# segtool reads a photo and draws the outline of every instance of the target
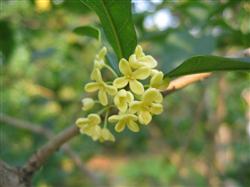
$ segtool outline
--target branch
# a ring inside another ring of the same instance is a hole
[[[45,136],[49,140],[56,136],[50,131],[50,130],[43,127],[41,127],[41,125],[22,120],[0,113],[0,121],[4,122],[10,126],[22,129],[38,134]],[[64,144],[62,147],[62,150],[69,156],[81,172],[89,178],[92,182],[94,184],[97,186],[99,185],[97,177],[90,171],[86,168],[82,162],[80,157],[70,148],[69,144],[65,143]]]
[[[172,81],[170,83],[166,90],[165,90],[162,92],[164,96],[166,96],[171,93],[179,90],[186,87],[187,86],[194,83],[202,80],[211,76],[211,73],[198,73],[200,74],[195,74],[183,76]]]
[[[66,142],[67,142],[78,134],[79,132],[78,128],[74,125],[66,129],[57,135],[40,148],[36,153],[34,153],[22,169],[26,176],[32,176],[35,171],[39,169],[50,156],[57,150]]]
[[[40,125],[36,124],[32,124],[32,123],[17,119],[14,118],[1,113],[0,116],[0,121],[4,122],[14,127],[23,129],[31,131],[35,133],[43,135],[47,138],[50,139],[49,142],[42,147],[33,155],[31,157],[28,162],[23,168],[23,170],[27,173],[32,174],[37,170],[39,169],[41,165],[45,162],[47,158],[51,155],[66,142],[78,134],[78,130],[76,126],[73,126],[63,131],[56,136],[50,131],[47,129],[40,127]],[[65,149],[65,144],[63,149],[68,153],[72,153],[72,152],[67,144]]]
[[[4,161],[0,160],[0,187],[25,187],[25,184],[20,181],[20,176],[18,170],[14,168],[12,168],[8,165]]]
[[[33,123],[32,123],[18,119],[15,118],[2,113],[0,113],[0,121],[1,121],[11,126],[18,128],[27,130],[37,134],[40,134],[46,137],[46,138],[50,138],[53,137],[53,133],[49,130],[45,128],[41,127],[41,125]]]

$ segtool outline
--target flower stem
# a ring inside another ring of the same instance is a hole
[[[107,106],[97,112],[98,115],[99,113],[99,115],[105,112],[106,111],[110,112],[109,111],[109,109],[112,108],[116,108],[116,106],[114,105],[110,105],[108,106]]]
[[[108,65],[106,63],[105,66],[115,77],[118,77],[117,73]]]
[[[109,111],[108,109],[105,115],[104,124],[104,128],[107,128],[107,124],[109,112]]]
[[[97,112],[98,115],[99,113],[99,115],[106,111],[109,107],[106,107],[102,109]]]

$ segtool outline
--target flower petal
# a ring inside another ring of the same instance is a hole
[[[127,102],[130,103],[134,100],[134,98],[133,94],[129,91],[127,93]]]
[[[126,97],[127,95],[127,91],[124,89],[123,89],[119,91],[118,94],[119,97]]]
[[[92,128],[92,131],[87,135],[91,136],[91,137],[93,140],[94,141],[98,140],[100,138],[101,134],[101,127],[100,126],[96,126]]]
[[[120,104],[120,102],[118,94],[114,97],[114,103],[116,106]]]
[[[137,58],[139,58],[145,56],[145,53],[144,55],[143,50],[141,46],[139,45],[138,44],[135,50],[135,54]]]
[[[113,115],[109,117],[108,120],[110,123],[113,123],[118,121],[122,118],[118,115]]]
[[[103,81],[102,77],[101,72],[98,68],[94,68],[94,69],[91,74],[91,78],[92,80],[96,80],[98,82],[103,82]]]
[[[105,128],[101,130],[101,137],[99,139],[101,142],[106,141],[115,141],[115,137],[113,135],[108,129]]]
[[[146,90],[142,97],[143,103],[146,104],[151,104],[153,102],[161,103],[163,99],[163,98],[161,94],[157,89],[153,88],[148,88],[150,89]]]
[[[99,90],[98,94],[98,98],[100,102],[103,106],[106,106],[108,104],[108,100],[106,92],[103,90]]]
[[[167,89],[170,83],[170,79],[166,77],[165,77],[162,82],[158,89],[162,90]]]
[[[163,108],[162,104],[154,103],[152,103],[150,110],[151,113],[154,114],[158,115],[159,114],[163,112]]]
[[[87,83],[85,86],[85,91],[88,92],[94,92],[98,90],[100,86],[100,84],[96,82],[90,82],[92,83]]]
[[[119,64],[119,68],[122,74],[125,75],[130,75],[132,73],[129,63],[126,59],[124,59],[124,58],[120,60]]]
[[[92,137],[93,135],[97,135],[98,131],[97,133],[96,130],[97,128],[101,128],[100,127],[96,125],[95,126],[89,125],[88,125],[84,126],[84,127],[80,129],[80,132],[83,134],[85,134]]]
[[[129,129],[134,132],[138,132],[139,131],[139,127],[137,123],[132,120],[129,120],[128,124],[127,124]]]
[[[105,88],[108,94],[113,96],[114,95],[117,93],[117,88],[115,86],[107,85],[106,84]]]
[[[130,56],[129,59],[129,64],[130,64],[132,68],[137,69],[141,67],[142,65],[139,63],[138,62],[135,54],[134,54]]]
[[[123,102],[121,103],[118,105],[117,104],[118,109],[122,112],[125,112],[127,110],[128,106],[128,104],[124,102],[123,104]]]
[[[96,56],[96,59],[99,60],[103,60],[104,59],[106,54],[107,54],[107,48],[105,47],[103,47]]]
[[[147,67],[152,68],[156,67],[157,66],[157,62],[152,56],[148,55],[143,57],[142,57],[138,59],[140,63]]]
[[[75,123],[77,126],[78,127],[80,128],[85,125],[88,124],[89,120],[86,118],[78,118]]]
[[[144,87],[143,86],[139,81],[135,80],[130,80],[129,82],[129,86],[131,90],[135,93],[139,95],[143,94],[144,90]]]
[[[126,114],[126,117],[130,120],[137,121],[137,119],[138,119],[136,115],[132,114]]]
[[[92,125],[96,125],[100,124],[101,120],[100,116],[96,114],[90,114],[88,115],[89,123]]]
[[[139,116],[139,122],[145,125],[148,125],[152,119],[152,117],[150,113],[151,112],[145,111],[140,111]]]
[[[131,103],[130,106],[130,112],[133,113],[138,112],[141,108],[141,102],[139,101],[135,101]]]
[[[163,76],[164,76],[162,72],[159,72],[155,73],[152,77],[150,81],[150,86],[155,88],[159,88],[160,87],[163,80]]]
[[[113,85],[117,88],[121,88],[125,87],[128,83],[128,79],[127,79],[124,77],[118,77],[120,78],[116,78],[113,83]]]
[[[94,105],[94,100],[91,98],[85,98],[83,99],[82,100],[82,105],[83,103],[82,109],[85,111],[87,111],[91,109]]]
[[[120,121],[116,124],[115,129],[117,132],[120,132],[124,130],[125,126],[125,122],[126,121],[122,120]]]
[[[150,73],[150,69],[146,67],[141,67],[143,68],[140,68],[133,72],[132,77],[133,75],[133,78],[141,80],[143,80],[149,77],[151,72]]]

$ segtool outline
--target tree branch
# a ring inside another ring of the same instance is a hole
[[[34,133],[45,136],[47,139],[51,139],[55,136],[50,130],[45,128],[38,124],[32,123],[12,117],[2,113],[0,113],[0,121],[4,122],[4,123],[9,125],[13,127],[23,129],[31,132]],[[81,172],[88,177],[91,181],[96,182],[97,180],[96,176],[90,171],[85,167],[80,158],[70,147],[66,142],[62,147],[62,149],[72,160]]]
[[[183,76],[172,81],[170,83],[166,90],[165,90],[162,92],[164,96],[166,96],[171,93],[179,90],[184,88],[189,85],[199,81],[204,80],[204,79],[209,77],[213,73],[198,73],[200,74],[195,74]]]
[[[7,124],[13,127],[23,129],[28,131],[45,136],[49,140],[56,136],[48,129],[43,127],[41,127],[41,125],[22,120],[0,113],[0,121],[5,122],[5,124]],[[62,145],[62,150],[69,156],[81,172],[91,180],[91,182],[97,186],[99,186],[98,178],[90,171],[86,168],[82,162],[80,157],[71,149],[68,143],[64,143],[63,147]]]
[[[66,142],[67,142],[79,133],[79,132],[78,128],[74,125],[66,129],[57,135],[43,146],[35,153],[34,153],[28,161],[23,167],[22,170],[25,176],[29,177],[32,176],[35,171],[39,169],[50,156],[57,150]]]
[[[17,169],[13,168],[12,168],[4,162],[5,161],[0,160],[0,187],[25,187],[25,184],[20,182],[19,173]]]
[[[0,113],[0,121],[5,123],[11,126],[22,129],[30,131],[34,133],[42,135],[49,139],[52,137],[53,137],[53,133],[49,130],[45,128],[41,127],[41,125],[33,123],[32,123],[18,119],[15,118],[2,113]]]

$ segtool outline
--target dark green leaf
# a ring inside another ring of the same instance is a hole
[[[133,23],[132,21],[131,4],[130,0],[100,0],[96,1],[92,0],[81,0],[83,3],[96,12],[100,20],[105,34],[108,40],[115,52],[118,58],[128,58],[133,52],[137,44],[137,39]]]
[[[15,42],[14,33],[13,29],[11,27],[10,22],[3,20],[4,21],[0,21],[0,54],[1,56],[1,51],[4,58],[4,62],[8,60],[12,53],[15,46]]]
[[[73,32],[79,35],[88,36],[94,38],[98,40],[100,40],[100,31],[98,30],[99,29],[91,26],[80,26],[82,27],[78,27],[73,30]]]
[[[107,53],[107,55],[106,59],[109,64],[118,75],[120,75],[119,66],[118,68],[117,60],[116,56],[112,53]]]
[[[216,56],[212,56],[206,55],[208,56],[198,56],[192,57],[186,60],[179,66],[173,70],[164,75],[170,77],[174,77],[191,74],[207,72],[220,71],[234,71],[239,70],[246,71],[250,71],[250,60],[248,59],[240,59],[228,58]]]

